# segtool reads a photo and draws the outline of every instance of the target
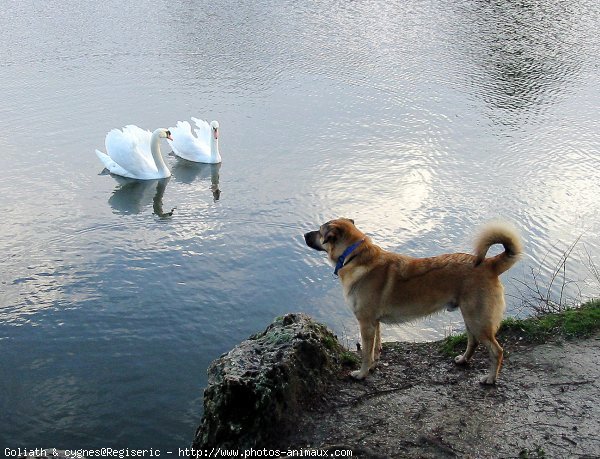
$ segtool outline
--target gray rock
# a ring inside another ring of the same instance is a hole
[[[212,363],[208,370],[208,385],[204,393],[204,415],[191,447],[198,449],[213,447],[228,447],[241,448],[273,446],[280,434],[286,431],[301,405],[315,399],[326,387],[332,376],[339,371],[344,351],[337,339],[325,326],[314,321],[306,314],[289,314],[276,320],[263,332],[252,336]]]

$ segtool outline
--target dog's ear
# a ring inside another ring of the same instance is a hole
[[[354,219],[349,218],[348,220],[354,225],[355,223]]]

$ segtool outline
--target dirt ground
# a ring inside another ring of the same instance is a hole
[[[335,449],[352,450],[355,458],[600,458],[600,334],[591,338],[580,341],[559,341],[538,345],[504,342],[505,359],[498,384],[493,387],[483,387],[477,382],[487,368],[487,354],[483,348],[478,348],[472,363],[466,367],[456,366],[451,359],[440,352],[438,343],[387,343],[377,369],[366,381],[360,382],[350,379],[347,371],[337,379],[324,397],[299,417],[296,429],[285,444],[291,448],[313,447],[327,449],[332,456]]]

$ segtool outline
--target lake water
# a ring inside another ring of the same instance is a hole
[[[92,2],[5,0],[0,11],[0,126],[0,212],[0,447],[109,447],[175,448],[188,446],[202,414],[202,395],[208,363],[283,313],[303,311],[330,325],[350,345],[356,340],[358,331],[325,258],[303,246],[303,233],[336,216],[352,217],[380,246],[418,256],[469,250],[475,227],[496,216],[512,221],[522,232],[528,256],[505,276],[510,314],[521,314],[520,285],[533,268],[544,282],[568,246],[581,236],[567,267],[569,297],[598,293],[585,264],[588,252],[596,261],[600,255],[600,179],[599,4],[595,1],[472,1],[394,0],[305,2],[254,0]],[[131,123],[152,130],[194,117],[220,120],[222,166],[192,164],[165,156],[174,176],[168,181],[121,184],[105,173],[94,153],[110,129]],[[458,313],[444,313],[432,319],[385,331],[388,338],[436,339],[461,326]]]

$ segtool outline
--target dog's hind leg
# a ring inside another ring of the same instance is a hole
[[[495,384],[498,376],[503,359],[503,348],[499,344],[493,335],[492,335],[480,340],[488,350],[490,362],[489,373],[480,380],[480,384],[491,385]]]
[[[464,353],[455,357],[455,363],[461,365],[467,364],[471,359],[478,344],[478,342],[474,335],[467,329],[466,333],[468,341],[467,343],[467,347]]]
[[[484,299],[480,314],[480,323],[484,324],[476,335],[479,341],[487,348],[489,355],[489,373],[480,380],[481,384],[491,385],[495,384],[503,361],[503,350],[496,339],[496,334],[500,326],[505,305],[502,285],[498,281],[495,287],[489,295]],[[469,327],[472,331],[474,328]]]
[[[361,369],[351,372],[351,376],[356,379],[364,379],[368,374],[370,370],[374,365],[374,353],[377,323],[359,321],[362,345],[362,358]]]

